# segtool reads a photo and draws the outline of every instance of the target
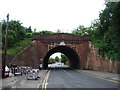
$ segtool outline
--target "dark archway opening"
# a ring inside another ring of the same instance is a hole
[[[47,69],[48,67],[48,63],[49,57],[53,54],[57,52],[60,52],[66,55],[69,59],[70,68],[77,69],[81,68],[80,67],[80,59],[77,53],[72,49],[66,46],[59,46],[57,47],[56,47],[50,50],[46,55],[43,62],[43,69]]]

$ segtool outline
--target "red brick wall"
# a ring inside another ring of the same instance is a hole
[[[91,68],[91,69],[105,72],[116,72],[114,73],[119,72],[120,72],[120,67],[119,69],[120,63],[120,62],[109,60],[111,59],[104,59],[104,60],[98,55],[98,51],[97,48],[94,47],[90,41],[89,44],[90,45],[92,46],[89,46],[88,60],[87,63],[87,68]]]
[[[38,68],[39,66],[39,64],[37,52],[36,41],[33,41],[31,45],[30,45],[22,51],[20,51],[22,52],[18,54],[14,59],[12,63],[12,64],[16,64],[22,66],[32,66],[34,68]]]

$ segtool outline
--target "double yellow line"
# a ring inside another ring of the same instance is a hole
[[[43,81],[42,86],[42,90],[46,90],[47,84],[48,84],[48,80],[51,70],[49,70],[44,80]]]
[[[119,81],[112,80],[101,77],[96,75],[88,74],[88,73],[77,70],[76,71],[81,73],[84,74],[88,75],[89,76],[97,78],[108,81],[118,83],[120,83]]]

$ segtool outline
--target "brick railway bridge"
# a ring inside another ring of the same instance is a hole
[[[83,36],[73,35],[64,33],[61,33],[57,34],[53,34],[43,35],[37,34],[33,34],[32,39],[33,37],[33,41],[31,45],[29,46],[21,53],[15,58],[14,59],[14,63],[18,64],[19,65],[24,65],[31,66],[35,68],[38,68],[41,62],[42,65],[42,68],[45,69],[48,67],[48,60],[51,55],[57,52],[60,52],[66,55],[69,59],[70,67],[75,69],[86,68],[87,64],[87,60],[88,60],[87,56],[89,48],[89,44],[91,37],[92,36]]]

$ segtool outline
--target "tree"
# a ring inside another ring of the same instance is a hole
[[[55,59],[51,58],[49,58],[48,63],[55,63]]]
[[[59,57],[57,55],[55,58],[56,63],[57,62],[59,61]]]
[[[61,54],[61,62],[65,64],[67,63],[68,59],[64,54]]]
[[[85,27],[82,25],[81,24],[78,28],[73,30],[72,33],[72,34],[77,35],[83,36],[86,35],[91,35],[92,34],[92,30],[91,27]]]
[[[32,33],[32,30],[30,25],[29,28],[26,29],[26,32],[31,33]]]
[[[34,34],[36,31],[36,27],[34,30]]]
[[[106,56],[113,60],[120,60],[120,46],[119,48],[120,44],[119,42],[120,40],[120,16],[119,18],[120,14],[120,2],[110,2],[106,4],[106,8],[99,14],[99,20],[96,20],[98,21],[92,24],[92,29],[94,30],[93,35],[93,44],[100,49],[99,50],[100,53],[103,57]]]
[[[10,22],[9,20],[8,33],[8,46],[6,47],[10,48],[14,47],[14,44],[19,41],[24,39],[26,34],[25,31],[25,27],[21,25],[23,24],[19,22],[21,21],[11,20]],[[2,47],[3,45],[2,50],[4,48],[5,34],[6,22],[4,19],[2,22],[2,45],[3,43]]]

